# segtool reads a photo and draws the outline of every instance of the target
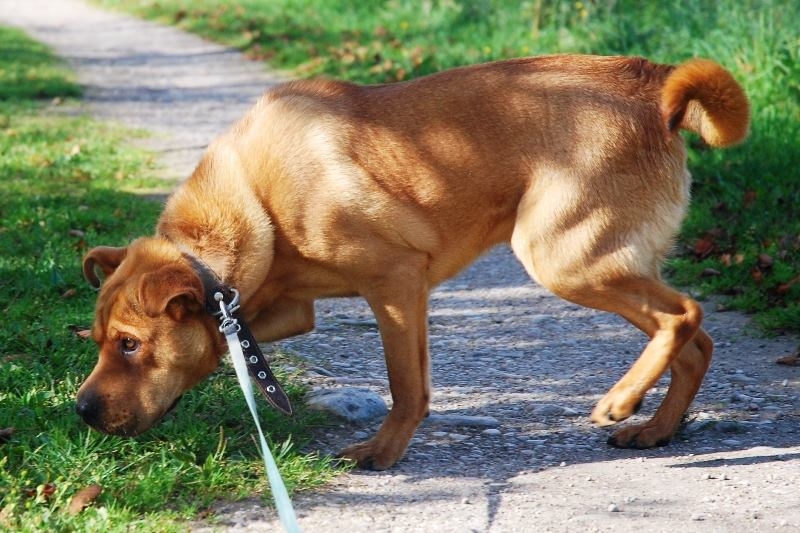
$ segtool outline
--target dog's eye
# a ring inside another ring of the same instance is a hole
[[[141,344],[139,340],[129,337],[123,337],[120,342],[120,348],[123,355],[130,356],[135,354],[139,349]]]

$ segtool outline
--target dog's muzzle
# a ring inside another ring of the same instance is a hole
[[[75,411],[83,420],[87,424],[100,430],[102,426],[103,403],[101,398],[92,392],[88,392],[81,395],[77,398]]]

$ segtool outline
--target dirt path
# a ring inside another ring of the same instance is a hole
[[[776,366],[773,360],[794,350],[798,339],[754,337],[746,316],[716,311],[714,303],[706,303],[706,327],[717,342],[714,365],[690,413],[690,421],[672,445],[657,450],[635,451],[611,449],[604,444],[608,431],[591,427],[587,416],[594,402],[619,378],[639,352],[645,339],[620,319],[564,303],[531,283],[506,248],[500,248],[436,291],[430,303],[435,419],[421,427],[404,460],[388,473],[355,472],[338,479],[326,489],[294,498],[305,531],[632,531],[796,531],[800,526],[800,504],[796,485],[800,476],[800,368]],[[186,176],[207,141],[233,121],[275,77],[237,54],[175,30],[99,11],[74,0],[0,0],[0,22],[20,25],[72,62],[87,90],[87,109],[99,116],[156,132],[156,143],[171,174]],[[310,384],[317,387],[360,386],[389,397],[376,329],[367,308],[356,299],[321,301],[316,332],[279,344],[308,360]],[[193,524],[199,530],[265,531],[278,529],[272,510],[255,501],[220,506],[213,522]],[[314,448],[326,452],[370,434],[378,424],[358,427],[343,425],[320,436]],[[665,390],[666,380],[650,396],[638,418],[651,415]],[[469,415],[486,417],[480,425]]]

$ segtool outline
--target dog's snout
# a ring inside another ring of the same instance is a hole
[[[86,393],[88,394],[79,395],[76,402],[76,412],[85,422],[91,426],[97,426],[101,417],[102,407],[102,403],[99,397],[92,393]]]

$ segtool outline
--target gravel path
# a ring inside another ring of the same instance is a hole
[[[500,247],[432,295],[430,320],[434,392],[431,418],[416,434],[405,459],[387,473],[355,472],[338,478],[328,488],[294,498],[301,525],[307,531],[616,531],[796,531],[800,526],[800,506],[796,486],[800,472],[800,368],[775,365],[775,359],[796,349],[796,337],[759,338],[742,314],[717,311],[714,302],[706,302],[706,328],[716,341],[715,362],[690,412],[689,422],[670,447],[636,452],[609,448],[604,443],[610,430],[593,428],[587,419],[591,407],[625,371],[642,348],[644,337],[620,319],[562,302],[530,282],[507,248]],[[207,142],[239,115],[276,76],[230,51],[175,30],[100,11],[75,0],[0,0],[0,22],[22,26],[70,61],[87,87],[86,100],[90,113],[157,133],[154,142],[170,175],[186,176]],[[306,378],[313,387],[359,386],[389,397],[376,326],[366,306],[357,299],[320,301],[316,332],[280,343],[279,348],[296,353],[310,370]],[[219,506],[213,521],[192,525],[195,530],[264,531],[278,529],[273,510],[255,500]],[[328,453],[375,431],[377,424],[344,424],[320,435],[313,448]],[[665,380],[651,393],[637,419],[650,415],[665,391]]]

